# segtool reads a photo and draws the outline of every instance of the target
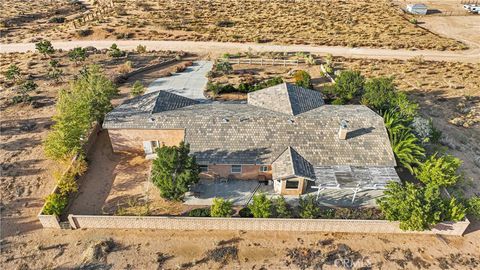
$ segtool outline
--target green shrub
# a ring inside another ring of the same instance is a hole
[[[288,204],[283,196],[276,197],[273,201],[275,212],[275,216],[279,218],[291,218],[292,216],[292,212],[289,205]]]
[[[132,97],[133,96],[137,96],[142,95],[145,91],[145,89],[143,85],[140,81],[136,81],[133,85],[131,92]]]
[[[224,74],[229,74],[233,72],[233,68],[231,64],[229,62],[225,61],[220,61],[215,64],[215,71]]]
[[[213,203],[211,206],[211,216],[214,217],[231,217],[233,204],[231,201],[223,199],[224,198],[215,198],[213,199]]]
[[[142,54],[143,54],[147,52],[146,46],[142,45],[139,44],[136,49],[137,53]]]
[[[189,190],[189,186],[198,182],[200,171],[194,156],[190,155],[190,146],[182,141],[179,146],[169,146],[163,145],[156,149],[156,157],[152,163],[151,177],[154,184],[160,189],[160,193],[162,197],[171,200],[179,200],[183,199],[184,194]]]
[[[81,61],[84,61],[87,57],[86,49],[79,47],[77,47],[70,51],[69,51],[68,55],[70,60],[75,62],[75,64],[77,64]]]
[[[429,184],[442,187],[450,186],[455,184],[461,176],[457,172],[461,164],[461,160],[451,155],[445,155],[437,157],[437,152],[428,158],[425,162],[421,163],[416,171],[416,178],[425,184],[429,185]]]
[[[333,93],[336,97],[344,102],[348,102],[355,97],[360,96],[363,92],[363,87],[365,82],[365,78],[361,75],[362,74],[358,71],[347,70],[340,73],[340,75],[336,78],[335,83],[333,87]]]
[[[311,195],[308,195],[303,198],[300,198],[299,203],[299,214],[301,218],[308,219],[313,219],[318,217],[320,213],[320,210],[318,202],[316,200],[315,196]]]
[[[466,201],[467,209],[468,214],[474,217],[475,219],[480,220],[480,198],[479,196],[475,196],[470,198]]]
[[[12,101],[14,104],[19,103],[21,102],[26,103],[31,101],[31,97],[30,97],[29,93],[37,89],[38,85],[32,80],[26,80],[17,90],[19,94],[19,95],[13,97],[12,100]]]
[[[210,208],[199,208],[191,210],[188,214],[189,217],[210,217]]]
[[[221,21],[217,21],[216,25],[219,27],[233,27],[235,24],[235,22],[228,20],[219,20]]]
[[[311,82],[311,76],[306,71],[302,70],[297,70],[294,75],[295,83],[297,85],[304,88],[312,89],[313,87],[312,83]]]
[[[45,198],[45,205],[43,210],[43,214],[48,215],[53,215],[60,216],[67,205],[68,204],[68,200],[67,196],[55,193],[52,193]]]
[[[251,212],[255,218],[267,218],[271,216],[271,212],[272,204],[271,200],[263,193],[259,193],[261,194],[254,195],[253,198],[252,203],[248,206],[251,211]]]
[[[10,80],[15,82],[20,76],[21,71],[19,67],[17,65],[13,64],[11,64],[4,73],[5,76],[7,80]]]
[[[336,210],[331,208],[321,208],[319,212],[318,218],[325,219],[332,219],[339,218],[336,215]]]
[[[111,57],[116,58],[125,56],[125,52],[119,49],[117,45],[118,44],[113,43],[110,48],[108,52],[108,55]]]
[[[65,21],[65,17],[63,17],[57,16],[59,17],[54,17],[50,18],[48,22],[51,23],[64,23]]]
[[[54,49],[50,41],[46,40],[41,40],[43,41],[40,41],[35,44],[36,50],[42,54],[44,54],[44,56],[49,55],[54,53]]]
[[[250,209],[251,208],[246,207],[244,208],[243,208],[239,211],[239,215],[240,217],[251,218],[253,217],[253,215]]]
[[[76,32],[79,37],[85,37],[93,34],[93,30],[89,29],[79,29],[81,30],[77,30]]]
[[[430,185],[425,187],[420,187],[408,182],[404,185],[394,182],[389,184],[384,192],[385,196],[377,200],[378,205],[388,221],[400,221],[400,228],[403,230],[413,230],[420,231],[429,229],[436,224],[443,221],[459,221],[464,219],[466,210],[461,204],[457,202],[455,198],[447,199],[441,198],[439,187]]]

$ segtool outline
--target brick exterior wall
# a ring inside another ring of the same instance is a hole
[[[85,228],[131,229],[155,229],[178,230],[235,230],[258,231],[290,231],[313,232],[336,232],[359,233],[386,233],[403,234],[407,233],[414,234],[436,234],[462,236],[469,224],[468,220],[462,222],[452,223],[446,222],[439,224],[433,229],[429,231],[418,232],[410,231],[402,231],[399,227],[398,222],[392,222],[380,220],[334,220],[312,219],[272,219],[238,218],[207,218],[183,217],[113,216],[101,216],[69,215],[68,218],[72,227],[76,229]]]
[[[159,130],[152,130],[130,129],[109,129],[108,131],[114,152],[127,152],[140,153],[144,154],[143,141],[159,141],[161,145],[163,143],[168,146],[178,145],[182,141],[184,140],[185,133],[185,129]]]
[[[244,180],[261,180],[259,179],[272,180],[271,167],[272,166],[268,166],[269,171],[265,172],[260,172],[261,165],[242,165],[242,173],[231,173],[231,165],[209,165],[208,169],[208,173],[201,173],[200,178],[212,179],[217,177],[224,178],[228,178],[230,177],[235,179]]]

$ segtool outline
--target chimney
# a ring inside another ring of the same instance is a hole
[[[345,120],[341,120],[340,127],[338,132],[338,136],[340,140],[346,140],[348,131],[347,130],[348,126],[348,122]]]

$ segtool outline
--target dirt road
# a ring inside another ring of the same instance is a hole
[[[335,47],[329,46],[289,45],[260,44],[256,43],[233,43],[211,42],[179,41],[162,41],[140,40],[96,40],[92,41],[53,41],[52,44],[57,49],[71,49],[75,47],[79,47],[93,46],[99,49],[110,47],[112,43],[116,43],[120,48],[130,50],[134,49],[140,44],[145,45],[147,49],[162,50],[181,50],[196,53],[207,56],[216,56],[226,53],[234,53],[242,51],[252,50],[258,52],[274,51],[283,52],[308,52],[320,54],[325,54],[329,53],[336,56],[384,59],[409,59],[415,57],[422,57],[426,60],[443,61],[466,62],[480,63],[480,48],[472,49],[459,52],[418,50],[396,50],[386,49],[364,48]],[[35,47],[34,43],[14,43],[10,44],[0,44],[0,53],[34,51]]]

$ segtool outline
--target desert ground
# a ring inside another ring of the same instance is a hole
[[[112,7],[110,1],[83,1],[76,4],[63,4],[63,2],[42,0],[37,5],[26,5],[19,0],[14,0],[2,3],[2,9],[8,11],[0,16],[3,25],[1,41],[5,43],[35,41],[40,38],[69,40],[78,39],[94,40],[99,39],[187,40],[202,41],[241,42],[328,45],[335,46],[425,49],[444,50],[460,50],[468,48],[465,44],[450,38],[439,36],[412,23],[413,17],[404,13],[398,6],[388,0],[376,1],[372,0],[360,1],[261,1],[257,0],[243,1],[175,1],[159,0],[153,1],[115,0]],[[83,18],[85,10],[89,10],[90,14],[102,13],[94,18],[90,17],[80,23],[77,18]],[[48,21],[51,16],[65,17],[66,21],[62,23]]]

